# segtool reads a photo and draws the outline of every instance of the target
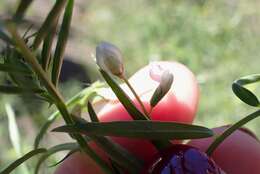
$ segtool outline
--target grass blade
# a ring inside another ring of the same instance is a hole
[[[80,148],[77,149],[75,149],[70,151],[66,154],[67,155],[62,158],[62,159],[55,163],[48,166],[50,169],[50,167],[54,167],[60,164],[64,161],[70,156],[75,153],[80,151]]]
[[[98,146],[102,148],[110,157],[111,159],[117,163],[122,166],[126,169],[131,173],[139,173],[142,168],[142,166],[143,162],[139,159],[138,159],[132,154],[124,148],[118,144],[105,137],[97,136],[90,136],[90,138],[96,142]]]
[[[2,174],[8,174],[12,172],[14,170],[20,165],[27,160],[36,155],[40,153],[42,153],[46,152],[46,149],[40,148],[41,149],[36,149],[29,152],[22,157],[18,159],[12,163],[0,172]]]
[[[8,118],[8,124],[10,136],[10,139],[15,150],[19,157],[21,154],[20,137],[19,131],[17,125],[15,115],[13,110],[11,106],[9,105],[11,104],[7,104],[6,103],[5,108]]]
[[[10,104],[7,103],[5,106],[5,108],[8,118],[8,120],[9,134],[12,145],[13,146],[16,153],[17,157],[21,157],[22,155],[21,145],[20,138],[19,128],[18,128],[16,120],[14,111]],[[25,163],[22,165],[21,166],[21,172],[23,172],[25,174],[29,174],[29,171]]]
[[[0,85],[0,93],[11,94],[16,94],[31,93],[41,93],[45,92],[44,90],[36,88],[23,88],[15,86],[12,86]]]
[[[51,54],[52,46],[58,23],[56,21],[56,23],[52,28],[50,32],[44,40],[42,51],[41,53],[42,63],[41,63],[44,70],[47,71],[49,67],[51,60]]]
[[[54,55],[53,65],[52,72],[52,82],[57,86],[59,78],[62,65],[65,51],[66,46],[69,35],[70,26],[73,13],[74,0],[68,0],[64,15],[63,20],[59,34],[57,43]]]
[[[79,145],[76,143],[63,143],[65,144],[60,144],[50,148],[41,156],[37,162],[35,169],[35,174],[38,174],[41,166],[46,159],[52,155],[58,152],[62,151],[71,150],[80,149]]]
[[[3,29],[4,27],[4,25],[2,21],[0,19],[0,39],[8,44],[12,44],[12,41],[9,36],[5,33]]]
[[[13,20],[17,22],[21,21],[23,18],[29,6],[30,6],[33,1],[34,0],[21,0],[15,13],[13,17]]]
[[[37,49],[39,45],[40,45],[42,41],[50,31],[53,26],[56,25],[56,24],[63,9],[64,8],[67,1],[68,0],[57,0],[55,4],[45,20],[43,24],[37,33],[36,37],[33,44],[33,48],[36,49]]]
[[[12,44],[12,41],[9,37],[9,36],[4,33],[1,29],[0,27],[0,39],[7,43],[8,44]]]
[[[111,88],[119,100],[134,120],[149,120],[143,113],[138,110],[130,99],[115,81],[111,78],[109,74],[102,70],[100,70],[101,73],[105,80]]]
[[[93,135],[98,136],[115,136],[122,137],[137,138],[155,140],[164,140],[164,139],[168,140],[173,139],[180,140],[187,139],[204,138],[213,136],[213,132],[209,129],[201,126],[191,125],[179,123],[171,122],[147,121],[141,120],[136,121],[120,121],[99,123],[95,122],[87,123],[83,124],[81,123],[77,123],[74,125],[67,125],[56,128],[52,131],[58,132],[79,133],[84,133],[89,136]]]
[[[88,101],[87,106],[89,115],[92,122],[99,122],[99,120],[97,116],[91,103],[89,102]]]

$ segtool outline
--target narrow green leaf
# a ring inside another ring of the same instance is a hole
[[[40,130],[36,137],[34,141],[34,147],[36,150],[39,146],[40,142],[41,141],[43,137],[46,133],[48,129],[55,120],[60,116],[61,116],[59,111],[57,111],[55,112],[49,116],[47,120],[40,129]]]
[[[54,167],[60,164],[64,161],[70,156],[75,153],[80,151],[80,148],[77,148],[79,149],[75,149],[70,151],[66,154],[67,155],[62,158],[62,159],[55,163],[48,166],[49,167]]]
[[[247,104],[251,106],[257,107],[258,105],[259,107],[259,101],[257,97],[250,91],[237,83],[233,83],[232,85],[232,89],[234,93],[235,93],[238,98]]]
[[[110,158],[131,173],[139,173],[142,168],[143,162],[139,159],[129,152],[124,148],[118,144],[105,137],[97,136],[90,136],[97,144],[100,147],[110,156]]]
[[[165,140],[155,140],[150,142],[154,143],[153,144],[158,150],[163,149],[164,149],[170,146],[172,144],[169,141]],[[88,110],[90,118],[92,122],[99,122],[98,118],[91,104],[92,103],[88,103]]]
[[[48,33],[46,38],[44,39],[42,51],[41,53],[42,63],[41,63],[44,70],[47,71],[49,67],[51,60],[51,54],[52,46],[55,36],[55,35],[57,28],[57,24],[59,23],[56,23],[51,29],[49,33]]]
[[[3,33],[5,32],[1,30],[1,27],[0,29],[0,39],[8,44],[12,44],[12,41],[7,34]]]
[[[111,88],[119,100],[134,120],[149,120],[149,118],[137,109],[133,103],[130,99],[115,81],[111,78],[109,74],[102,70],[100,70],[101,73],[105,80]],[[157,141],[157,140],[151,142],[153,143],[153,144],[158,150],[163,149],[167,147],[172,144],[168,141],[162,140]]]
[[[31,72],[24,68],[20,66],[19,67],[17,66],[10,65],[4,64],[0,64],[0,71],[2,71],[12,73],[19,73],[24,75],[28,75],[32,73]]]
[[[166,139],[168,140],[173,139],[180,139],[178,140],[187,139],[205,138],[208,137],[213,136],[213,132],[209,129],[201,126],[191,125],[179,123],[171,122],[148,121],[140,120],[135,121],[126,121],[104,122],[105,123],[98,122],[94,122],[82,124],[83,123],[78,123],[74,125],[67,125],[56,128],[52,131],[58,132],[79,133],[84,133],[89,136],[93,135],[98,136],[113,136],[134,138],[138,138],[155,140]]]
[[[29,88],[23,88],[15,86],[12,86],[0,85],[0,93],[11,94],[15,94],[30,93],[42,93],[45,91],[41,89],[32,88],[31,89]]]
[[[4,65],[9,66],[10,66],[10,70],[8,73],[9,76],[14,83],[18,86],[22,88],[29,88],[27,87],[34,88],[41,88],[38,77],[36,75],[32,70],[28,63],[24,61],[22,57],[24,57],[14,48],[7,48],[6,50],[6,54],[4,58]],[[16,73],[20,71],[22,72],[20,73]],[[12,69],[17,69],[13,71],[12,70]],[[6,70],[6,67],[2,67],[5,68]]]
[[[9,134],[12,145],[13,146],[16,153],[17,157],[21,157],[22,155],[21,146],[20,137],[19,128],[18,128],[16,120],[14,111],[10,104],[6,103],[5,108],[7,114],[8,120],[8,122]],[[23,172],[25,174],[29,174],[29,172],[28,167],[27,169],[25,162],[22,166],[21,164],[21,172]]]
[[[41,156],[37,162],[35,169],[35,172],[33,173],[38,174],[40,169],[40,168],[43,163],[44,162],[45,162],[47,158],[56,153],[61,151],[72,150],[80,149],[79,145],[76,143],[63,143],[65,144],[60,144],[50,148]]]
[[[247,75],[249,76],[242,77],[235,81],[237,83],[244,86],[244,85],[251,84],[257,82],[259,82],[260,80],[260,74],[253,74],[251,75]]]
[[[6,104],[5,107],[6,112],[8,117],[8,121],[9,133],[10,139],[15,150],[18,155],[20,156],[21,154],[20,137],[18,129],[16,122],[16,120],[14,112],[11,106],[9,105],[11,104]]]
[[[23,18],[28,8],[31,4],[33,0],[20,0],[20,2],[16,11],[13,17],[13,20],[17,22],[21,21]]]
[[[66,106],[69,108],[73,107],[78,104],[83,105],[87,101],[89,97],[95,93],[97,89],[103,87],[103,84],[99,82],[97,82],[91,85],[91,86],[84,89],[78,93],[66,102]],[[56,111],[48,117],[47,121],[44,123],[36,137],[34,143],[34,147],[35,149],[38,148],[41,141],[43,137],[46,133],[48,129],[51,125],[57,118],[61,116],[60,113],[61,112]]]
[[[134,120],[149,120],[143,113],[138,110],[130,99],[115,81],[111,78],[109,74],[102,70],[100,70],[101,73],[105,80],[111,88],[119,100]]]
[[[49,33],[51,29],[58,21],[60,15],[63,9],[64,8],[67,1],[68,0],[57,0],[51,11],[49,13],[43,24],[39,30],[33,44],[33,48],[36,49],[37,49],[40,44],[47,34],[48,33]]]
[[[2,174],[8,174],[12,172],[14,170],[20,165],[27,160],[36,155],[40,153],[42,153],[46,152],[46,149],[40,148],[41,149],[36,149],[29,152],[22,157],[18,159],[12,163],[4,169],[1,171],[0,172]]]
[[[68,0],[64,15],[63,20],[59,34],[57,43],[54,55],[53,65],[52,72],[52,82],[57,86],[59,78],[62,65],[64,57],[65,50],[67,43],[67,42],[69,35],[70,26],[73,13],[74,0]]]
[[[131,173],[138,173],[142,167],[142,164],[143,162],[136,158],[136,157],[121,146],[120,145],[115,143],[109,139],[105,137],[97,136],[90,136],[90,138],[94,140],[97,144],[100,147],[109,155],[112,160],[125,168]],[[99,120],[90,102],[88,102],[88,110],[90,118],[92,122],[99,122]]]
[[[7,43],[5,44],[12,44],[13,43],[9,36],[4,32],[4,22],[0,20],[0,39],[5,42]]]
[[[88,111],[89,115],[92,122],[99,122],[99,120],[97,116],[91,103],[89,102],[87,103]]]
[[[46,73],[38,62],[34,55],[27,46],[22,39],[18,34],[15,26],[14,23],[9,22],[8,24],[7,22],[7,28],[11,35],[14,40],[17,47],[24,57],[24,58],[32,67],[34,71],[38,76],[41,81],[51,95],[53,96],[55,105],[61,113],[65,122],[67,123],[71,123],[71,124],[75,121],[73,121],[65,103],[64,104],[63,98],[60,93],[55,87],[49,80]],[[100,158],[89,146],[83,137],[79,134],[75,134],[75,138],[84,152],[90,156],[93,160],[95,160],[102,170],[108,174],[112,174],[110,167],[105,162],[105,161]]]
[[[122,166],[120,166],[115,162],[111,159],[110,160],[111,166],[113,170],[114,173],[117,174],[123,174],[126,172],[120,167]]]

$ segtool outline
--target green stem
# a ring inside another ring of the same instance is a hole
[[[247,116],[236,123],[223,132],[223,133],[214,140],[208,148],[206,152],[209,155],[207,156],[211,156],[215,149],[230,135],[238,129],[250,121],[258,117],[259,115],[260,117],[260,110],[257,110],[257,111],[248,115]]]
[[[73,124],[74,122],[68,111],[65,103],[60,93],[59,92],[49,79],[45,72],[42,68],[40,64],[38,63],[36,58],[26,45],[24,41],[22,39],[18,34],[14,25],[14,24],[8,22],[7,25],[7,29],[10,33],[12,35],[14,42],[15,40],[16,45],[19,49],[19,51],[23,54],[24,58],[27,62],[31,64],[32,67],[35,72],[39,77],[44,85],[55,101],[54,102],[64,119],[67,124]],[[75,134],[74,136],[78,143],[82,149],[82,151],[86,153],[88,155],[97,163],[98,163],[105,173],[110,174],[112,174],[112,172],[108,165],[91,149],[83,137],[79,134]]]
[[[151,110],[148,114],[148,112],[145,108],[143,104],[143,103],[140,98],[137,94],[135,90],[134,90],[132,86],[127,79],[123,76],[120,78],[123,79],[123,80],[127,85],[131,91],[132,92],[139,103],[144,113],[147,117],[147,119],[151,120],[150,119],[150,117],[149,116],[152,111],[152,107]],[[170,146],[172,144],[169,141],[165,140],[152,140],[151,143],[159,150],[165,149],[166,148]]]
[[[37,34],[33,43],[33,49],[36,50],[38,48],[42,41],[46,36],[52,27],[58,20],[63,9],[67,2],[67,0],[56,0],[56,2],[51,10],[48,15],[41,27],[37,32]]]
[[[141,107],[145,115],[149,118],[149,114],[145,108],[145,107],[139,96],[138,96],[136,92],[133,88],[132,86],[127,79],[123,76],[122,77],[123,81],[124,81],[131,91],[137,100]]]

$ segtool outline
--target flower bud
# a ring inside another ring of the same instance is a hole
[[[110,43],[106,42],[101,42],[96,48],[96,61],[98,65],[100,68],[101,69],[107,72],[117,76],[120,77],[124,75],[124,69],[123,65],[122,58],[123,57],[121,51],[114,45]]]
[[[173,76],[167,69],[166,72],[165,70],[161,76],[160,83],[158,87],[156,89],[150,101],[150,105],[153,107],[155,107],[160,100],[165,96],[170,89],[173,82]]]

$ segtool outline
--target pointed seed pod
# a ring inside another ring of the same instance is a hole
[[[96,61],[98,65],[100,68],[101,69],[116,76],[121,77],[124,75],[124,68],[122,60],[122,54],[119,48],[112,44],[107,42],[101,42],[96,48]]]
[[[158,87],[156,89],[150,101],[150,103],[151,107],[155,107],[158,103],[167,93],[170,89],[173,82],[173,76],[167,69],[166,72],[165,70],[161,76],[160,83]]]

